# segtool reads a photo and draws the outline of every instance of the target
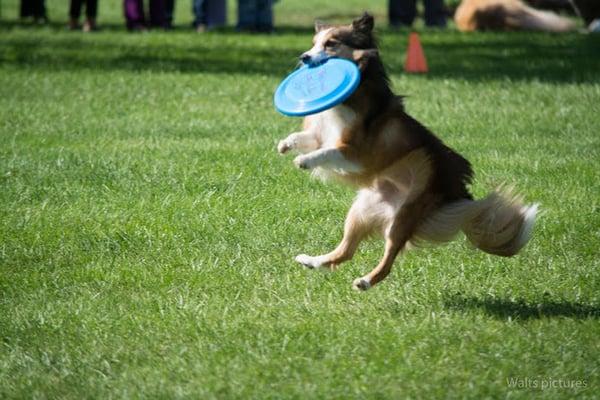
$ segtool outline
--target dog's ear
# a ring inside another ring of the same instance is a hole
[[[368,34],[373,30],[374,24],[374,20],[373,16],[366,12],[360,17],[356,19],[352,22],[352,26],[353,30],[361,32]]]
[[[323,30],[327,29],[331,27],[331,25],[319,20],[315,20],[314,26],[315,28],[315,33],[317,33]]]
[[[377,49],[362,49],[358,50],[354,50],[352,53],[353,60],[355,61],[361,71],[365,70],[370,60],[374,58],[378,57],[379,54]]]

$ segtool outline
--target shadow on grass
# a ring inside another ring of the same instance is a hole
[[[430,67],[430,76],[444,78],[458,78],[470,80],[483,80],[504,77],[516,80],[537,80],[549,82],[600,82],[600,39],[594,35],[572,34],[565,35],[533,34],[514,33],[480,33],[467,40],[464,35],[456,35],[454,40],[443,40],[424,43]]]
[[[538,318],[562,317],[579,319],[592,318],[600,318],[600,306],[560,301],[544,300],[537,304],[532,304],[528,303],[523,300],[512,300],[508,299],[467,297],[460,295],[455,295],[444,300],[445,307],[454,310],[462,311],[479,310],[489,315],[499,319],[519,319],[524,320]]]
[[[282,77],[296,66],[297,56],[309,46],[313,28],[288,26],[278,27],[274,35],[241,35],[228,28],[206,35],[193,35],[190,30],[182,26],[176,28],[177,35],[162,33],[148,35],[132,33],[128,36],[120,25],[107,25],[99,35],[85,35],[75,32],[69,34],[57,32],[67,30],[61,25],[52,26],[42,34],[39,28],[19,28],[32,31],[32,35],[10,34],[17,27],[3,24],[0,40],[0,65],[52,71],[74,70],[184,72],[258,74]],[[559,35],[516,33],[493,33],[463,34],[456,32],[432,32],[423,32],[422,39],[430,66],[427,78],[442,79],[446,78],[485,81],[493,79],[534,80],[557,83],[586,82],[600,83],[600,40],[592,35],[571,34]],[[392,75],[402,73],[408,31],[392,31],[381,28],[383,59]],[[305,36],[306,40],[298,40],[294,36]],[[190,36],[182,36],[181,32],[190,32]]]
[[[39,28],[29,27],[21,31],[31,31],[32,35],[12,35],[0,32],[0,66],[8,66],[45,71],[72,71],[87,70],[113,72],[121,71],[181,72],[185,73],[200,72],[220,74],[255,74],[283,76],[295,68],[301,49],[279,48],[274,58],[274,49],[265,44],[263,40],[276,39],[277,34],[271,36],[262,34],[242,35],[228,29],[202,35],[191,33],[179,42],[187,29],[177,29],[173,32],[152,31],[148,34],[136,32],[127,34],[125,29],[115,27],[114,31],[109,27],[96,34],[83,34],[79,32],[68,32],[63,28],[57,31],[44,31]],[[254,46],[253,38],[258,38],[263,44]]]

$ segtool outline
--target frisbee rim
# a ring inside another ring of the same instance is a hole
[[[334,107],[347,99],[356,89],[360,83],[361,79],[360,71],[357,65],[352,61],[341,58],[331,58],[326,61],[315,66],[304,65],[291,73],[280,83],[275,92],[273,100],[274,105],[277,111],[286,116],[303,116],[315,114]],[[343,83],[325,96],[320,98],[331,96],[330,100],[324,103],[318,99],[312,101],[304,104],[304,108],[299,107],[299,103],[294,104],[285,97],[285,91],[291,81],[308,69],[316,68],[320,68],[332,61],[346,66],[341,66],[346,73],[342,82],[349,82],[346,84]],[[316,106],[311,108],[310,104],[316,102]]]

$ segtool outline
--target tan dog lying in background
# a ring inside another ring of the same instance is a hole
[[[459,30],[464,31],[487,30],[528,30],[554,32],[565,32],[575,29],[575,25],[570,19],[562,17],[552,12],[538,10],[528,6],[519,0],[463,0],[454,15],[455,22]]]

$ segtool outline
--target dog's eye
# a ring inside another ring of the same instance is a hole
[[[324,45],[326,47],[333,47],[337,45],[339,43],[335,40],[330,39],[326,41]]]

